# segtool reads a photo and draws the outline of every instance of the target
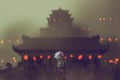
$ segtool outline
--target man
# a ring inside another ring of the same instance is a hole
[[[55,53],[54,57],[57,61],[56,73],[57,77],[58,80],[65,80],[65,71],[66,73],[65,62],[64,55],[62,51],[59,51]]]

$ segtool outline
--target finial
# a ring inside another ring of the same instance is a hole
[[[59,10],[62,10],[60,5]]]

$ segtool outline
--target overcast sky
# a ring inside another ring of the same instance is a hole
[[[119,6],[120,1],[118,0],[0,0],[0,38],[8,37],[7,35],[9,34],[9,38],[10,37],[22,35],[21,34],[35,35],[39,32],[39,28],[47,26],[47,22],[46,17],[49,17],[49,15],[51,12],[51,10],[57,9],[60,7],[61,7],[70,11],[70,12],[74,18],[74,22],[78,24],[83,24],[89,26],[95,27],[94,30],[96,32],[102,33],[103,32],[107,32],[111,33],[111,30],[115,29],[118,30],[120,23],[119,19],[120,15],[120,11]],[[117,18],[117,21],[115,23],[114,20],[111,24],[111,22],[107,23],[107,24],[103,22],[101,24],[98,20],[99,17],[113,17]],[[119,31],[117,32],[113,31],[114,34],[119,33]],[[13,35],[14,30],[16,30],[15,34]],[[24,29],[25,28],[27,29]]]

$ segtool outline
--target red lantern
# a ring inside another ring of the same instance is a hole
[[[112,42],[112,38],[108,38],[108,41],[111,42]]]
[[[33,56],[33,60],[36,61],[37,60],[35,56]]]
[[[112,60],[107,61],[110,63],[111,63],[115,62]]]
[[[24,55],[24,57],[23,57],[26,62],[28,59],[28,55]]]
[[[83,56],[81,53],[78,57],[78,60],[82,60]]]
[[[98,56],[98,59],[102,59],[102,55],[100,53]]]
[[[119,62],[119,58],[115,58],[115,62]]]
[[[70,58],[73,58],[74,57],[73,54],[70,54]]]
[[[47,57],[48,60],[52,58],[51,57],[49,54]]]
[[[89,55],[88,58],[90,61],[92,59],[92,55]]]
[[[39,58],[42,59],[43,59],[43,55],[40,55]]]

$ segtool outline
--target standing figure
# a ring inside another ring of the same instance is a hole
[[[57,80],[65,80],[65,75],[66,71],[65,62],[64,55],[62,51],[59,51],[55,53],[54,57],[57,61],[56,74],[57,78],[56,76]]]

